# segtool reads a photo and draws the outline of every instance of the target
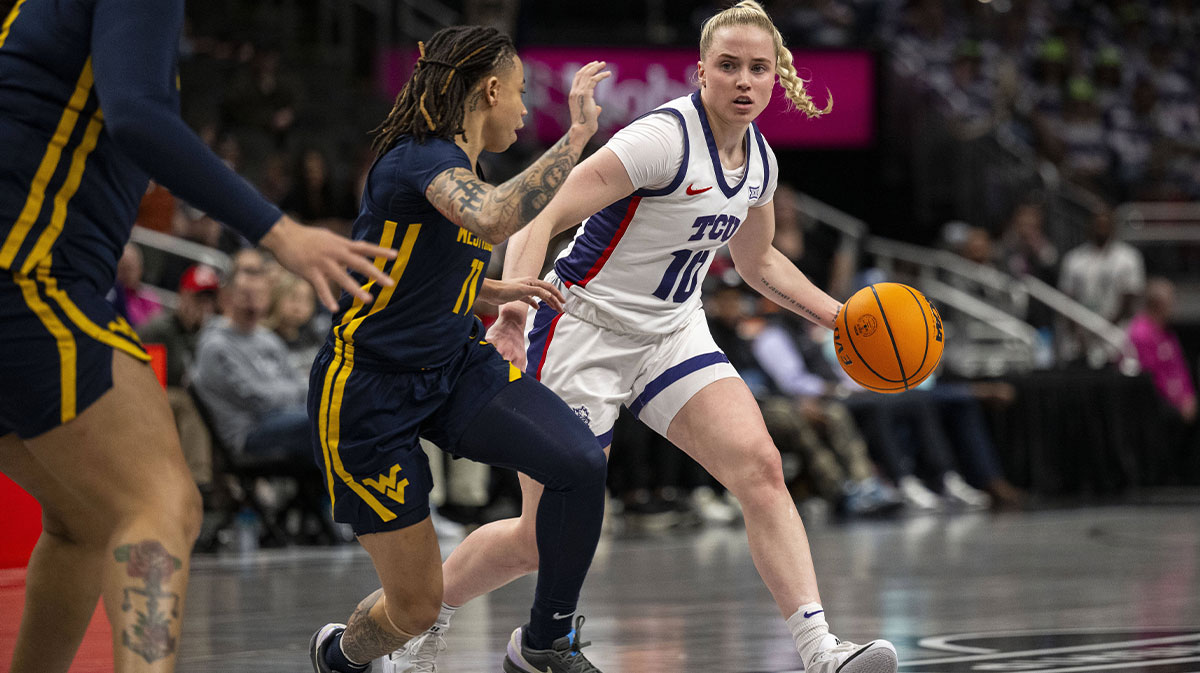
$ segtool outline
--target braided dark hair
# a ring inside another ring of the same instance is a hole
[[[387,152],[403,134],[413,135],[419,143],[431,136],[452,140],[458,133],[466,134],[463,125],[465,104],[472,87],[517,55],[511,39],[493,28],[478,26],[454,26],[437,31],[427,43],[418,43],[421,55],[411,77],[397,97],[394,107],[382,124],[376,129],[373,147],[380,155]]]

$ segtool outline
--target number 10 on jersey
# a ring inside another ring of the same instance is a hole
[[[681,303],[687,300],[696,290],[698,283],[698,274],[710,254],[710,250],[691,251],[693,250],[680,250],[672,253],[673,258],[656,290],[652,294],[662,300],[670,300],[676,303]],[[670,296],[673,289],[675,294]]]

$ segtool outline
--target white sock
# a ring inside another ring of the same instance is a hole
[[[448,628],[450,620],[453,615],[459,606],[451,606],[443,602],[438,616],[434,624],[430,627],[429,632],[437,634],[443,634]]]
[[[806,668],[809,668],[814,657],[821,651],[834,647],[838,641],[829,631],[821,603],[813,602],[801,606],[792,616],[787,619],[787,624],[793,635],[797,649]]]

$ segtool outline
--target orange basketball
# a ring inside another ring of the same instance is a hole
[[[939,314],[922,293],[906,285],[897,283],[878,283],[859,290],[843,306],[836,318],[834,341],[839,362],[850,377],[866,389],[882,393],[895,393],[909,390],[924,381],[936,368],[943,353],[944,341],[943,325]]]

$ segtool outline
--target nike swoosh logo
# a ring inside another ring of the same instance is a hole
[[[566,619],[570,617],[575,614],[574,612],[563,615],[561,615],[555,611],[552,615],[552,619],[557,620]]]
[[[701,189],[693,189],[693,183],[687,187],[686,192],[689,195],[696,195],[707,191],[713,188],[711,186]]]
[[[804,618],[810,618],[814,616],[823,612],[824,612],[823,608],[822,610],[819,610],[811,612],[805,612],[804,614]]]

